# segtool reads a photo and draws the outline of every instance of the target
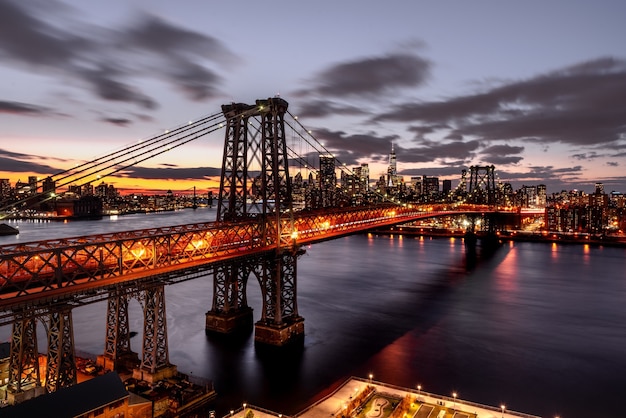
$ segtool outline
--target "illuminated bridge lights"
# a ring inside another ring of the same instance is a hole
[[[106,279],[140,278],[175,271],[181,276],[188,270],[196,269],[200,265],[211,264],[218,261],[273,250],[280,246],[305,245],[362,231],[381,226],[390,226],[422,218],[463,213],[485,213],[487,208],[475,205],[464,205],[451,210],[443,206],[428,206],[426,213],[423,207],[410,208],[401,207],[335,209],[322,212],[295,212],[293,225],[281,222],[282,234],[289,239],[276,244],[275,237],[265,235],[266,227],[255,221],[231,223],[202,223],[72,238],[43,241],[24,244],[0,246],[0,309],[10,306],[14,297],[46,292],[55,289],[66,289],[69,293],[75,285],[89,282],[93,288],[98,288],[100,282]]]

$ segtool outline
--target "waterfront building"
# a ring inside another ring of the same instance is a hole
[[[11,195],[11,190],[10,183],[9,179],[3,179],[0,179],[0,199],[6,199],[10,197]]]

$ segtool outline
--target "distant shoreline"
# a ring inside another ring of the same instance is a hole
[[[588,234],[553,232],[535,232],[531,233],[520,231],[506,231],[498,233],[498,239],[504,242],[508,241],[552,243],[582,245],[626,247],[626,237],[621,236],[603,235],[605,236]],[[465,238],[465,232],[457,230],[447,230],[438,228],[397,226],[397,227],[374,229],[369,232],[380,234],[398,234],[410,236],[439,237],[446,237]],[[481,233],[478,233],[477,237],[480,242]]]

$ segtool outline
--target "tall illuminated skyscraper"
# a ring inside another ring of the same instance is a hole
[[[387,185],[389,187],[394,187],[397,182],[397,160],[393,142],[391,151],[389,155],[389,159]]]

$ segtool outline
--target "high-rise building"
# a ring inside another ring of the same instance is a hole
[[[7,198],[9,197],[11,192],[10,181],[9,179],[0,179],[0,198]]]
[[[595,194],[604,194],[604,187],[603,183],[596,183],[595,186]]]
[[[443,182],[442,189],[443,193],[448,194],[452,189],[452,184],[451,180],[443,180]]]
[[[28,195],[33,195],[37,193],[38,191],[38,177],[36,176],[29,176],[28,178],[29,190]]]
[[[422,194],[422,183],[421,176],[412,176],[410,179],[410,184],[416,195],[418,195],[418,196]]]
[[[540,183],[537,187],[537,206],[540,207],[545,207],[547,202],[547,189],[546,185]]]
[[[56,191],[56,183],[51,177],[47,177],[43,180],[42,185],[42,192],[45,193],[55,193]]]
[[[321,189],[328,188],[335,188],[336,184],[335,161],[334,156],[324,155],[320,155],[319,186]]]
[[[393,142],[391,151],[389,155],[389,161],[387,173],[387,179],[386,183],[388,188],[393,188],[399,186],[402,182],[402,178],[397,173],[397,159]]]
[[[337,180],[335,169],[335,158],[331,155],[320,155],[320,167],[318,181],[320,192],[320,200],[319,204],[323,207],[334,206]]]
[[[422,194],[427,195],[431,195],[435,194],[439,192],[439,178],[437,177],[431,177],[424,175],[422,179]]]
[[[366,163],[362,163],[360,167],[360,173],[359,178],[361,185],[363,188],[363,192],[365,192],[369,191],[370,176],[369,165]]]

